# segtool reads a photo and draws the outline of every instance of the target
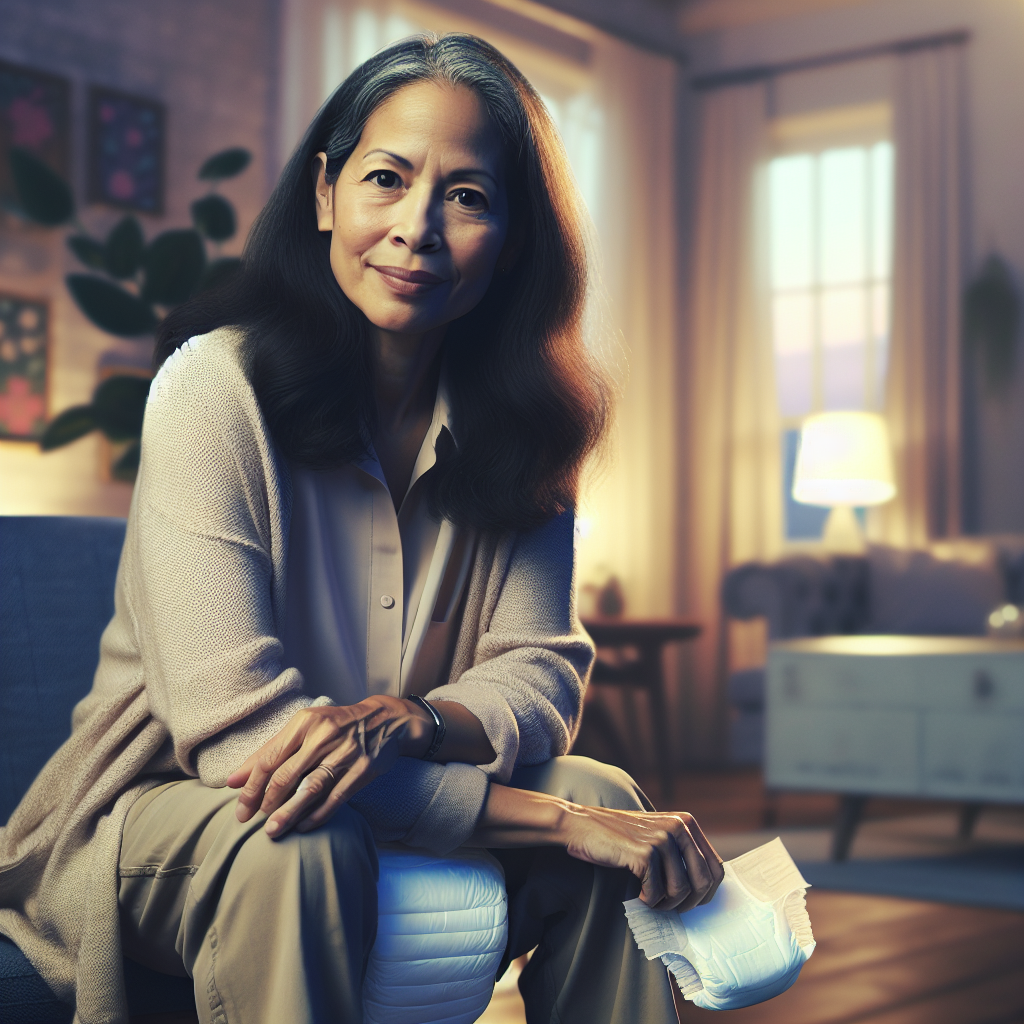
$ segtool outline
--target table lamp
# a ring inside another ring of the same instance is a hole
[[[884,419],[878,414],[862,412],[828,412],[810,416],[803,423],[793,483],[793,498],[798,502],[832,508],[822,535],[826,549],[836,553],[860,554],[865,550],[865,541],[853,508],[881,504],[891,499],[896,494],[887,428]]]

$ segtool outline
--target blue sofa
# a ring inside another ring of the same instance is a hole
[[[0,821],[6,821],[44,763],[68,736],[73,705],[89,690],[97,662],[100,635],[113,613],[114,582],[125,530],[124,520],[75,517],[0,517],[0,794]],[[0,1021],[4,1024],[64,1024],[72,1019],[73,1007],[59,1002],[14,943],[0,936]],[[125,959],[125,977],[131,1016],[195,1012],[192,979],[161,975]]]

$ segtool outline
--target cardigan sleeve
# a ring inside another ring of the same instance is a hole
[[[167,361],[152,386],[144,422],[142,455],[129,526],[123,570],[126,597],[138,639],[150,712],[169,730],[177,766],[212,787],[224,786],[227,776],[312,700],[297,669],[284,666],[278,623],[282,615],[290,497],[254,395],[239,364],[234,346],[220,337],[195,339]],[[473,765],[442,766],[401,758],[399,769],[377,779],[353,801],[379,839],[399,840],[441,852],[460,846],[474,829],[487,794],[487,776]]]
[[[574,518],[569,512],[517,537],[488,620],[481,624],[472,665],[451,683],[433,690],[428,699],[460,703],[478,717],[497,756],[493,762],[480,768],[498,782],[507,783],[515,766],[537,764],[567,752],[578,731],[586,685],[596,653],[576,614],[574,595]]]
[[[261,417],[229,341],[215,335],[193,340],[169,358],[153,382],[144,420],[141,463],[134,493],[126,547],[126,594],[137,633],[150,712],[169,729],[178,766],[211,786],[223,786],[229,773],[311,700],[302,691],[302,675],[282,665],[283,650],[276,626],[274,559],[286,541],[287,521],[280,516],[281,486],[269,447],[261,443]]]

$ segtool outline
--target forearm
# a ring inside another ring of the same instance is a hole
[[[476,829],[466,845],[476,847],[499,848],[512,848],[545,845],[565,845],[568,834],[568,824],[579,808],[569,802],[546,794],[507,787],[491,782],[488,795]]]

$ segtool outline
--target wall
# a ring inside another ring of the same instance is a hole
[[[1024,2],[1020,0],[874,0],[787,17],[702,32],[689,38],[691,74],[767,64],[961,28],[973,33],[968,49],[971,174],[970,178],[971,268],[975,270],[990,251],[997,250],[1012,264],[1024,298],[1024,163]],[[1007,397],[1001,400],[977,396],[969,402],[965,478],[973,483],[964,498],[968,529],[978,533],[1024,532],[1024,357],[1019,353],[1024,344],[1019,338],[1016,373]],[[776,102],[798,111],[878,98],[888,87],[884,62],[878,62],[873,72],[851,64],[780,80]]]
[[[254,162],[245,173],[222,187],[238,212],[239,233],[225,248],[225,255],[237,252],[252,220],[268,196],[276,169],[273,159],[275,130],[278,0],[177,0],[172,4],[137,3],[130,0],[3,0],[0,10],[0,58],[62,75],[72,80],[73,170],[81,220],[101,237],[121,214],[98,207],[84,207],[85,97],[88,84],[103,85],[163,101],[167,107],[165,216],[140,218],[148,238],[166,228],[189,225],[189,204],[206,189],[194,178],[203,159],[220,149],[239,144],[253,151]],[[62,244],[63,232],[24,227],[8,217],[0,222],[0,290],[50,298],[52,314],[49,414],[90,399],[102,355],[146,363],[150,350],[145,342],[117,340],[93,327],[72,304],[62,280],[66,273],[82,269]],[[41,454],[33,443],[0,442],[0,514],[126,514],[131,493],[128,485],[100,480],[100,439],[94,434],[53,453]]]

